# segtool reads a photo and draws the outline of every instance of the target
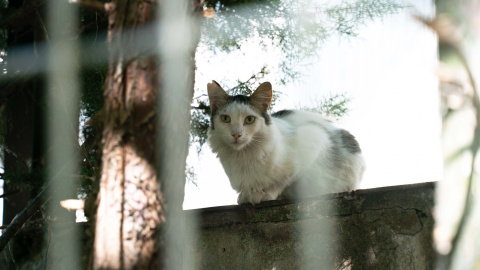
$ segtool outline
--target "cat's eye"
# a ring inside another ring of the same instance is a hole
[[[246,124],[250,124],[254,123],[255,119],[255,117],[253,116],[248,116],[245,118],[245,122]]]
[[[229,123],[231,120],[230,116],[226,115],[220,115],[220,117],[221,121],[225,123]]]

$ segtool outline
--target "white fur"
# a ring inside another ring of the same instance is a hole
[[[337,146],[336,157],[332,156],[332,148],[334,143],[329,136],[338,129],[318,114],[302,111],[296,111],[282,118],[271,118],[271,124],[267,125],[264,118],[248,105],[234,102],[219,110],[213,118],[214,129],[210,128],[208,132],[208,141],[213,151],[220,160],[233,188],[239,193],[238,203],[248,202],[255,204],[261,201],[276,199],[280,197],[292,198],[313,196],[328,193],[347,191],[357,188],[366,167],[361,153],[350,154],[347,149]],[[247,125],[244,121],[247,116],[256,116],[254,124]],[[231,123],[225,123],[220,120],[220,115],[230,115]],[[240,133],[237,144],[231,134]]]

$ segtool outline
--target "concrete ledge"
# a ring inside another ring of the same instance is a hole
[[[227,206],[187,211],[188,214],[198,215],[201,229],[196,251],[202,269],[375,269],[434,269],[434,256],[431,233],[433,226],[432,210],[434,202],[434,183],[422,183],[413,185],[397,186],[326,195],[318,198],[311,198],[297,202],[285,201],[273,201],[255,205]]]

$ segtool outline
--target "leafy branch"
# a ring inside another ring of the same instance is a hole
[[[317,113],[325,117],[329,117],[333,118],[337,120],[348,114],[349,110],[348,105],[350,103],[351,99],[347,97],[345,93],[340,94],[336,94],[329,97],[325,97],[321,100],[317,100],[316,103],[317,103],[315,107],[303,106],[297,106],[297,108],[303,110]]]

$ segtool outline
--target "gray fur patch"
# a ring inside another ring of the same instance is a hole
[[[361,153],[361,149],[358,142],[357,141],[354,136],[347,131],[342,129],[338,131],[340,137],[344,148],[348,150],[351,154]]]
[[[243,95],[237,95],[235,96],[229,96],[227,100],[227,104],[228,104],[236,102],[244,104],[249,104],[250,102],[250,97]]]
[[[216,111],[214,115],[214,113],[213,111],[210,118],[210,122],[211,126],[210,124],[211,129],[214,129],[214,123],[213,118],[215,114],[216,114]]]
[[[345,156],[344,155],[345,152],[341,151],[342,146],[339,142],[340,138],[333,138],[331,137],[335,137],[330,135],[330,139],[331,138],[333,143],[331,147],[329,152],[330,154],[330,161],[333,167],[337,168],[338,171],[341,171],[343,169]]]
[[[282,118],[287,116],[293,113],[293,111],[291,110],[283,110],[276,112],[271,115],[272,117],[277,118]]]
[[[331,142],[332,140],[332,145],[329,151],[330,156],[329,157],[332,167],[337,168],[338,171],[346,171],[345,165],[345,161],[349,157],[345,155],[357,154],[361,153],[360,147],[354,136],[347,131],[342,129],[340,129],[332,132],[328,132]]]
[[[265,120],[266,125],[270,125],[271,124],[271,120],[270,116],[267,112],[263,112],[262,115],[262,116]]]

